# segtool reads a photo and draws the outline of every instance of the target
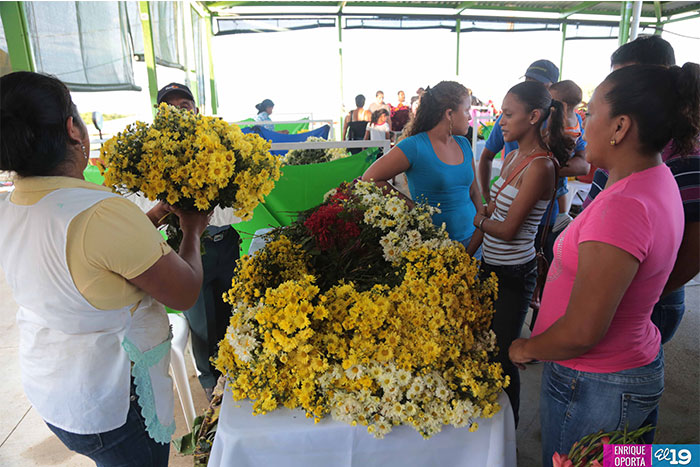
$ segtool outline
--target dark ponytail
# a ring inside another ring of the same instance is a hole
[[[610,116],[629,115],[637,125],[640,145],[645,153],[658,153],[672,140],[674,154],[688,155],[697,147],[700,134],[700,65],[688,62],[681,68],[676,66],[666,67],[655,65],[631,65],[612,72],[604,81],[611,86],[604,97],[610,105]]]
[[[0,141],[0,171],[12,171],[23,177],[53,175],[66,160],[68,144],[77,144],[69,137],[66,126],[67,119],[72,116],[75,123],[84,127],[67,88],[61,81],[54,77],[31,72],[16,72],[0,77],[0,126],[2,130]]]
[[[564,107],[561,102],[553,99],[544,84],[536,81],[525,81],[511,88],[508,92],[516,96],[525,106],[528,113],[536,109],[541,110],[541,117],[535,124],[540,140],[540,144],[551,152],[561,167],[566,166],[574,150],[575,142],[572,138],[564,133],[565,123]],[[544,122],[548,122],[545,131],[542,129]]]
[[[442,81],[433,87],[428,86],[422,95],[415,115],[409,122],[404,130],[405,136],[411,136],[431,130],[442,120],[445,110],[449,109],[456,110],[463,99],[470,96],[470,92],[466,87],[459,83],[454,81]]]
[[[565,134],[565,124],[566,118],[564,110],[564,106],[562,102],[552,99],[549,110],[549,116],[546,128],[544,132],[543,141],[552,153],[559,163],[560,167],[566,166],[571,156],[575,146],[575,142],[571,136]]]

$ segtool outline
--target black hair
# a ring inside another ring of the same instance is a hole
[[[408,123],[403,132],[408,136],[412,136],[433,129],[442,120],[444,112],[448,109],[456,110],[460,103],[466,98],[470,96],[470,92],[466,87],[459,83],[454,81],[442,81],[433,87],[428,86],[420,98],[420,104],[417,109],[415,117]]]
[[[671,44],[659,36],[653,35],[641,35],[634,40],[619,47],[611,56],[611,66],[629,64],[629,63],[655,65],[670,66],[675,65],[675,54]]]
[[[562,167],[566,165],[574,148],[575,141],[564,133],[565,119],[563,104],[559,101],[552,99],[551,95],[544,84],[538,81],[526,81],[512,87],[508,92],[516,96],[525,106],[528,113],[536,109],[542,110],[541,117],[535,125],[540,136],[540,143],[552,153]],[[546,131],[541,131],[545,120],[547,124]]]
[[[356,107],[359,108],[363,107],[365,104],[365,100],[366,102],[365,96],[361,94],[360,94],[355,97],[355,99]]]
[[[272,100],[268,99],[264,99],[261,103],[255,105],[255,107],[258,111],[258,113],[264,112],[269,107],[274,107],[274,104]]]
[[[550,94],[555,90],[559,96],[559,100],[564,103],[572,109],[579,105],[582,101],[582,90],[574,81],[568,80],[553,83],[549,88]]]
[[[673,153],[687,155],[696,147],[700,130],[700,65],[688,62],[681,68],[676,66],[668,67],[653,65],[633,65],[622,68],[610,74],[603,83],[610,83],[610,88],[604,97],[611,107],[610,116],[629,115],[637,125],[640,144],[644,152],[655,153],[660,151],[673,139]]]
[[[0,117],[2,132],[0,140],[0,171],[12,171],[23,177],[53,175],[67,159],[68,144],[80,144],[69,136],[66,125],[67,119],[71,116],[84,133],[86,129],[71,98],[68,88],[59,80],[52,76],[31,72],[22,71],[8,74],[0,78]]]
[[[371,122],[369,123],[375,124],[378,122],[379,118],[383,115],[389,116],[389,112],[384,108],[381,108],[371,113],[373,114],[371,116]]]

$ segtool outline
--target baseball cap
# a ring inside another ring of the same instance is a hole
[[[192,93],[188,87],[182,84],[178,83],[170,83],[164,87],[159,90],[157,96],[157,102],[158,104],[162,103],[165,97],[169,94],[174,92],[178,92],[184,94],[193,101],[195,101],[194,97]]]
[[[557,82],[559,79],[559,69],[555,64],[548,60],[537,60],[530,65],[524,75],[526,77],[534,79],[544,84]]]

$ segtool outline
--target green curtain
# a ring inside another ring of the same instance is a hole
[[[289,225],[295,218],[298,212],[311,208],[321,203],[325,194],[345,181],[349,182],[362,175],[365,171],[374,161],[378,152],[378,148],[371,148],[349,157],[325,163],[297,166],[286,166],[282,168],[282,176],[277,182],[273,190],[255,210],[251,220],[232,225],[240,234],[242,241],[241,250],[243,254],[247,254],[254,233],[259,229]]]

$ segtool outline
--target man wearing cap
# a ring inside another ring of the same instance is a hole
[[[204,276],[201,292],[194,306],[183,312],[189,324],[192,337],[192,349],[199,374],[199,380],[209,400],[219,376],[209,359],[217,354],[218,342],[224,338],[231,314],[231,307],[223,302],[222,294],[230,288],[235,264],[239,257],[240,237],[230,224],[237,221],[230,209],[223,210],[217,207],[206,230],[208,234],[203,241],[205,253],[202,257]],[[158,92],[157,100],[159,105],[164,102],[175,107],[198,113],[193,94],[187,86],[177,83],[170,83]]]
[[[478,167],[478,179],[482,194],[487,204],[490,200],[490,184],[493,159],[505,146],[504,156],[518,148],[517,142],[504,142],[503,134],[500,125],[501,118],[499,115],[481,154]],[[524,75],[526,81],[538,81],[542,83],[548,88],[559,79],[559,68],[550,61],[542,59],[534,62],[530,65]],[[560,177],[568,177],[588,174],[590,166],[586,161],[584,152],[585,144],[576,147],[576,151],[566,166],[561,168],[559,172]],[[550,229],[547,244],[545,248],[545,254],[551,259],[552,246],[555,238]],[[554,203],[551,218],[552,224],[558,215],[558,203]],[[541,236],[539,231],[536,240],[536,247],[538,247]],[[546,211],[541,223],[546,220],[547,215]]]

